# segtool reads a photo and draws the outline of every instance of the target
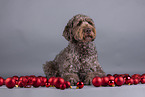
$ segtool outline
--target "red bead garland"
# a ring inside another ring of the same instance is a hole
[[[22,76],[20,77],[16,76],[10,77],[6,79],[2,79],[4,78],[0,77],[0,86],[5,85],[6,85],[7,88],[11,89],[15,87],[26,88],[30,88],[32,86],[36,88],[41,87],[39,86],[44,87],[52,87],[52,86],[62,90],[69,88],[71,88],[71,85],[69,81],[65,81],[63,78],[59,77],[50,77],[48,80],[46,77],[40,76],[37,77],[33,75],[29,76]],[[132,84],[136,85],[140,83],[145,84],[145,74],[139,75],[140,74],[135,74],[131,76],[128,74],[115,74],[112,76],[111,74],[107,74],[109,75],[103,77],[99,77],[97,76],[92,79],[92,83],[95,87],[106,86],[121,86],[125,84],[126,85],[132,85]],[[84,87],[84,83],[80,81],[75,85],[77,85],[77,89],[80,89]]]

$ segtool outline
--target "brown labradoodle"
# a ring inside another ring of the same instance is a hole
[[[85,85],[86,84],[91,84],[92,79],[96,76],[105,76],[105,73],[98,62],[97,55],[97,51],[93,41],[95,41],[94,40],[96,36],[96,31],[94,23],[92,19],[85,15],[79,14],[70,19],[66,26],[64,30],[63,35],[65,38],[65,39],[69,41],[69,45],[57,55],[53,61],[46,62],[46,64],[43,64],[43,69],[45,74],[48,78],[53,76],[58,77],[58,76],[64,78],[64,80],[72,82],[71,83],[71,85],[75,85],[78,81],[83,81]]]

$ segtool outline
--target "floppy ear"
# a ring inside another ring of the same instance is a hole
[[[74,16],[73,18],[69,20],[69,21],[65,27],[64,31],[63,32],[63,36],[64,36],[66,40],[71,41],[72,39],[72,32],[73,24]]]
[[[71,29],[70,26],[66,25],[64,31],[63,32],[63,36],[64,36],[66,40],[70,41],[71,35],[70,37],[71,33]]]

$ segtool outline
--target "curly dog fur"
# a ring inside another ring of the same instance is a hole
[[[64,30],[63,35],[65,38],[65,39],[69,41],[69,45],[57,55],[53,61],[46,62],[46,64],[43,64],[43,69],[45,74],[48,78],[53,76],[60,77],[64,78],[66,81],[70,81],[71,83],[71,85],[75,85],[78,81],[83,81],[85,85],[86,83],[87,85],[91,84],[92,79],[96,76],[105,76],[105,72],[102,69],[102,68],[98,62],[97,55],[97,51],[93,41],[96,37],[96,31],[94,23],[92,19],[85,15],[79,14],[70,19],[66,26]]]

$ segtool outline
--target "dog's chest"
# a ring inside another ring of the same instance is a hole
[[[71,57],[76,60],[74,60],[74,63],[79,65],[79,68],[83,67],[81,68],[87,68],[94,64],[95,62],[96,60],[97,62],[97,52],[94,46],[90,47],[88,46],[87,48],[86,46],[82,47],[80,46],[79,48],[75,48],[74,51],[74,56]]]

